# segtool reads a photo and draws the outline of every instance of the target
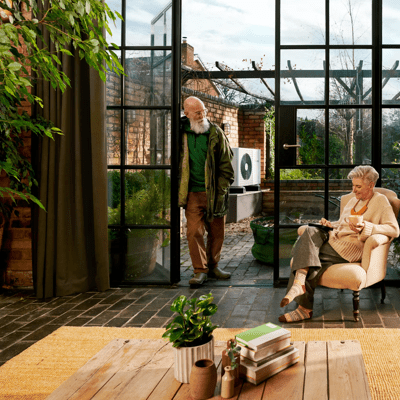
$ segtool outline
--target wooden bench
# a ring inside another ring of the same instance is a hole
[[[46,400],[86,399],[103,400],[190,400],[190,385],[177,382],[174,378],[173,351],[171,344],[161,340],[136,340],[114,339],[49,396]],[[337,341],[293,342],[294,346],[299,349],[301,361],[256,386],[247,382],[243,382],[235,388],[234,400],[292,400],[296,399],[313,400],[335,399],[339,400],[352,399],[356,400],[371,399],[360,343],[355,340]],[[218,367],[218,380],[213,399],[220,399],[221,378],[220,369],[221,355],[226,343],[218,341],[215,347],[215,362]]]

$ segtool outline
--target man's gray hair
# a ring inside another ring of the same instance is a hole
[[[371,166],[367,166],[361,165],[363,166],[358,166],[353,169],[348,175],[348,179],[361,179],[366,182],[371,182],[375,184],[376,184],[377,180],[378,180],[379,176],[378,172]]]

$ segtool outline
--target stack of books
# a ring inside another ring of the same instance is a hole
[[[240,375],[250,382],[256,385],[299,361],[299,351],[291,345],[291,332],[281,327],[271,323],[267,323],[260,326],[248,330],[236,335],[236,342],[242,347],[241,352]]]

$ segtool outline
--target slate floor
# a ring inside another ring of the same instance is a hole
[[[210,280],[201,288],[191,289],[188,284],[191,274],[187,245],[182,240],[181,261],[181,282],[177,285],[166,287],[147,286],[149,287],[113,288],[105,292],[90,292],[45,300],[38,300],[31,289],[6,291],[0,294],[0,366],[39,340],[63,326],[146,327],[165,327],[172,318],[172,313],[169,308],[172,301],[179,295],[194,296],[212,292],[219,310],[211,319],[222,328],[252,327],[268,321],[278,323],[278,316],[283,313],[278,304],[285,293],[285,288],[272,288],[273,268],[260,263],[251,256],[252,235],[244,234],[226,237],[221,263],[221,267],[231,272],[233,276],[229,282]],[[396,287],[387,287],[387,296],[384,304],[380,304],[380,289],[368,288],[361,291],[361,319],[358,323],[354,322],[352,314],[352,292],[335,290],[321,287],[317,289],[315,300],[314,317],[310,320],[292,324],[286,324],[287,327],[306,328],[400,328],[400,289]],[[296,304],[290,304],[285,311],[294,309]]]

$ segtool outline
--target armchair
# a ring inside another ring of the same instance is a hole
[[[361,289],[368,287],[383,280],[386,276],[387,264],[387,260],[391,239],[385,235],[375,234],[366,239],[361,262],[351,263],[335,264],[329,267],[321,277],[318,283],[321,286],[338,289],[349,289],[353,291],[353,312],[355,321],[359,321],[359,294]],[[375,188],[374,190],[386,196],[390,203],[396,216],[398,216],[400,205],[400,199],[398,199],[396,193],[388,189],[380,188]],[[341,197],[340,209],[341,214],[347,202],[355,195],[351,193]],[[381,302],[384,303],[385,293],[385,289],[383,281],[382,284],[382,297]],[[303,226],[298,229],[299,236],[303,233],[305,226]]]

